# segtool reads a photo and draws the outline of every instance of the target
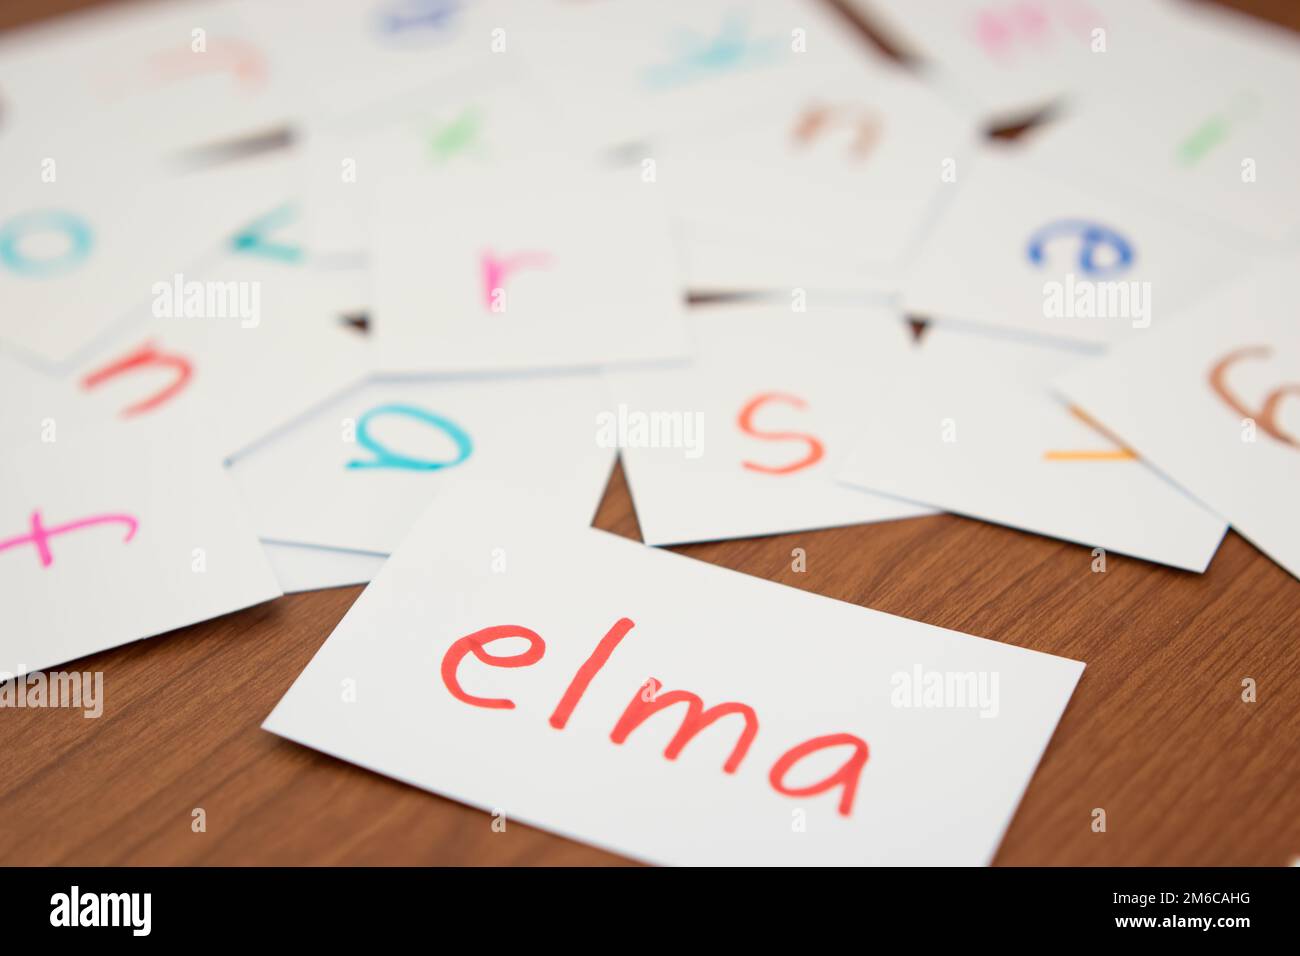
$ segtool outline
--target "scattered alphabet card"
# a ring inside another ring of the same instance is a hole
[[[909,313],[929,318],[969,322],[1092,346],[1123,340],[1160,323],[1177,321],[1177,311],[1211,289],[1245,271],[1250,260],[1246,252],[1168,212],[1146,206],[1137,194],[1126,196],[1113,187],[1091,191],[1020,160],[990,151],[959,176],[956,192],[903,281],[903,305]]]
[[[533,500],[540,509],[564,517],[577,526],[589,526],[608,480],[616,452],[612,444],[601,445],[597,416],[606,403],[603,386],[596,372],[561,376],[473,377],[435,381],[373,382],[352,390],[233,461],[232,470],[259,536],[266,540],[390,554],[422,511],[435,499],[471,505],[481,501]]]
[[[17,185],[0,199],[0,338],[26,361],[49,369],[74,361],[137,308],[149,305],[154,285],[194,265],[257,211],[259,198],[254,181],[265,182],[261,167],[221,169],[165,178],[149,177],[117,160],[95,161],[89,156],[52,156],[42,161],[33,154],[27,158],[6,156],[0,167]]]
[[[219,460],[231,457],[367,376],[372,355],[365,340],[321,311],[312,311],[313,297],[305,292],[315,279],[298,245],[263,224],[290,220],[296,213],[292,203],[275,206],[229,237],[225,251],[187,272],[177,272],[154,284],[151,305],[108,339],[74,370],[72,382],[87,404],[126,427],[162,421],[188,426],[210,443]]]
[[[593,529],[555,528],[508,510],[477,514],[434,506],[351,609],[263,725],[274,734],[493,813],[493,825],[529,824],[646,861],[667,864],[983,865],[989,862],[1083,670],[1081,663],[860,608],[643,546]]]
[[[839,477],[852,485],[973,517],[1193,571],[1204,572],[1227,529],[1224,522],[1163,477],[1079,412],[1048,391],[1050,378],[1080,361],[1075,351],[963,330],[928,329],[911,364],[893,366],[888,414],[862,419],[853,453]]]
[[[522,78],[473,71],[457,76],[453,82],[418,88],[353,113],[321,119],[310,126],[306,139],[307,209],[311,219],[310,241],[315,254],[323,256],[364,255],[369,251],[370,215],[380,184],[390,179],[452,173],[464,167],[472,169],[538,166],[546,159],[549,143],[559,152],[565,143],[559,113]],[[554,160],[572,162],[568,154]]]
[[[738,103],[758,103],[822,85],[828,75],[850,69],[870,78],[893,68],[839,21],[838,14],[815,0],[693,0],[689,3],[665,3],[658,0],[621,0],[617,3],[532,5],[529,9],[535,22],[528,27],[523,50],[539,84],[555,103],[566,107],[580,143],[596,148],[656,139],[730,115]]]
[[[324,112],[350,111],[378,104],[415,86],[459,83],[464,70],[475,68],[513,73],[524,41],[522,15],[530,5],[506,0],[331,0],[326,11],[317,0],[246,0],[246,16],[259,37],[266,37],[277,72],[288,84],[296,115],[310,122]]]
[[[42,440],[6,447],[0,466],[0,590],[7,622],[0,632],[0,670],[15,675],[42,669],[138,639],[152,636],[278,597],[281,591],[247,519],[235,489],[218,462],[184,432],[155,429],[148,435],[86,437],[72,428],[61,429]]]
[[[1212,227],[1272,242],[1300,238],[1300,187],[1291,171],[1300,166],[1300,125],[1296,124],[1294,92],[1300,85],[1300,43],[1285,31],[1251,29],[1239,15],[1227,21],[1219,14],[1211,29],[1185,27],[1150,42],[1166,69],[1150,70],[1140,83],[1105,88],[1091,97],[1087,108],[1031,133],[1027,144],[1037,163],[1095,181],[1112,181],[1151,200],[1158,200],[1210,221]]]
[[[843,487],[834,480],[864,418],[895,413],[868,386],[910,355],[910,335],[897,313],[880,307],[795,309],[789,306],[744,304],[695,308],[690,315],[696,356],[689,366],[607,374],[613,407],[604,414],[610,442],[618,444],[644,541],[658,545],[754,536],[894,519],[929,513],[924,507]]]
[[[465,172],[384,184],[373,226],[374,338],[381,366],[392,372],[493,371],[544,368],[571,368],[681,358],[687,354],[683,291],[670,229],[656,186],[632,172],[507,175]]]
[[[1067,372],[1056,384],[1061,393],[1116,434],[1154,467],[1227,520],[1238,532],[1293,575],[1300,578],[1300,510],[1296,506],[1296,491],[1300,486],[1300,341],[1295,322],[1295,279],[1300,262],[1293,256],[1266,264],[1255,273],[1211,295],[1157,335],[1141,338],[1108,356]]]
[[[70,16],[5,37],[0,52],[4,62],[5,122],[0,137],[13,133],[42,141],[53,159],[66,158],[69,150],[92,151],[97,162],[112,152],[139,160],[181,155],[187,151],[268,133],[285,124],[292,111],[282,65],[252,15],[260,8],[274,6],[253,0],[213,3],[202,0],[181,0],[164,4],[118,4]],[[302,26],[302,35],[319,29],[319,22]]]
[[[864,78],[859,69],[832,73],[823,86],[760,101],[689,136],[670,138],[652,152],[646,168],[664,192],[675,221],[692,228],[729,228],[755,239],[826,247],[829,258],[863,263],[878,272],[896,273],[921,238],[973,147],[973,131],[935,94],[902,71]]]
[[[900,279],[896,271],[852,259],[843,249],[787,240],[756,239],[740,227],[692,227],[676,221],[674,235],[685,285],[692,294],[747,293],[781,298],[793,302],[797,296],[818,298],[826,294],[849,296],[887,301],[896,298]]]
[[[859,11],[897,47],[921,62],[924,76],[970,114],[995,123],[1013,123],[1065,100],[1084,103],[1098,87],[1119,87],[1144,78],[1151,70],[1152,42],[1178,25],[1176,15],[1168,9],[1182,4],[1125,0],[885,0],[848,0],[849,6]]]

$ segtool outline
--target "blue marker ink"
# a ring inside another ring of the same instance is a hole
[[[391,35],[401,34],[413,28],[441,31],[448,27],[452,20],[460,11],[461,3],[457,0],[400,0],[387,4],[377,15],[380,33]]]
[[[0,262],[18,274],[39,278],[49,278],[72,270],[88,258],[93,244],[93,235],[87,223],[73,214],[58,210],[40,210],[18,216],[0,226]],[[58,255],[40,259],[32,258],[22,251],[20,244],[26,236],[41,232],[61,232],[68,238],[68,248]]]
[[[1080,241],[1076,266],[1085,274],[1099,278],[1121,274],[1133,263],[1135,252],[1131,243],[1120,233],[1097,223],[1075,219],[1065,219],[1050,223],[1036,231],[1030,238],[1027,248],[1027,255],[1030,262],[1038,266],[1045,265],[1045,246],[1053,240],[1063,237],[1076,237]],[[1102,249],[1110,249],[1115,260],[1108,264],[1098,262],[1098,252]]]
[[[757,65],[771,60],[778,47],[776,40],[772,39],[756,42],[747,38],[748,28],[739,15],[729,15],[717,35],[709,40],[701,39],[698,35],[686,33],[679,35],[675,41],[680,50],[673,60],[648,68],[645,72],[645,83],[652,88],[661,88],[679,86],[713,73],[745,66]]]
[[[470,436],[457,424],[443,417],[414,406],[399,404],[377,406],[363,414],[357,424],[356,442],[376,456],[373,460],[354,459],[347,464],[347,468],[392,468],[423,471],[433,471],[456,466],[471,456],[473,445]],[[401,415],[423,422],[445,432],[457,446],[457,456],[451,461],[440,462],[410,457],[391,452],[371,437],[368,430],[371,420],[381,415]]]
[[[258,219],[231,238],[231,250],[237,253],[259,256],[291,264],[299,262],[305,255],[303,248],[298,245],[270,240],[267,234],[290,225],[297,219],[298,211],[295,205],[287,204]]]

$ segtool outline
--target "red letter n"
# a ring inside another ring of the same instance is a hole
[[[146,342],[140,348],[92,373],[87,374],[82,380],[82,387],[88,389],[96,387],[104,381],[130,371],[151,366],[169,369],[175,373],[173,381],[161,390],[122,410],[122,417],[128,417],[153,409],[169,400],[187,384],[192,374],[192,366],[188,360],[178,355],[159,352],[152,342]]]

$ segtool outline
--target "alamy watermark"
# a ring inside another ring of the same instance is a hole
[[[596,443],[601,448],[657,448],[682,449],[687,459],[698,459],[703,453],[704,429],[704,413],[697,411],[645,411],[629,409],[628,405],[620,403],[615,411],[601,411],[596,416]]]
[[[891,706],[905,709],[977,709],[981,718],[997,718],[1000,709],[999,698],[999,672],[988,672],[927,670],[917,663],[910,671],[897,671],[891,677]]]
[[[152,286],[152,314],[158,318],[225,318],[238,319],[242,328],[256,328],[260,323],[261,283],[256,281],[187,281],[182,273],[176,273],[170,281],[159,281]]]
[[[1048,318],[1091,318],[1102,319],[1115,318],[1130,319],[1134,328],[1148,328],[1152,318],[1152,300],[1150,281],[1101,281],[1077,278],[1073,273],[1067,273],[1063,281],[1046,281],[1043,286],[1044,316]]]
[[[104,709],[103,672],[34,672],[19,676],[0,670],[0,708],[59,708],[82,709],[84,718],[93,719],[101,717]]]

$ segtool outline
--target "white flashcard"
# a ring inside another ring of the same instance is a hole
[[[1300,486],[1300,341],[1295,322],[1295,279],[1300,263],[1293,254],[1208,297],[1166,329],[1066,374],[1056,384],[1062,393],[1118,435],[1154,467],[1228,521],[1242,535],[1294,576],[1300,578],[1300,510],[1296,506],[1296,491]]]
[[[348,550],[269,542],[263,542],[263,547],[281,589],[287,594],[305,592],[367,583],[373,579],[386,560],[386,556]]]
[[[1099,87],[1119,86],[1165,66],[1151,63],[1150,49],[1178,23],[1180,3],[1121,0],[848,0],[893,46],[920,60],[928,79],[971,114],[995,123],[1014,122],[1064,100],[1084,100]]]
[[[65,381],[0,352],[0,445],[23,444],[34,441],[56,441],[61,435],[79,440],[90,437],[111,422],[108,416],[86,405],[74,387]]]
[[[863,385],[907,358],[911,350],[909,332],[896,313],[879,307],[796,310],[787,305],[732,304],[691,310],[691,328],[697,353],[689,366],[607,374],[613,406],[602,415],[606,441],[619,447],[644,542],[661,545],[765,535],[895,519],[930,513],[926,508],[844,487],[835,481],[863,420],[878,415],[893,415],[892,404],[873,406]]]
[[[694,229],[727,228],[760,240],[825,248],[827,258],[851,261],[876,274],[896,276],[934,218],[974,147],[973,133],[943,101],[901,70],[866,78],[856,69],[830,72],[824,86],[757,100],[690,136],[670,138],[650,152],[655,182],[663,191],[674,220]]]
[[[149,305],[154,285],[194,265],[257,211],[261,192],[277,164],[237,164],[231,168],[159,179],[153,166],[138,170],[115,160],[98,161],[89,152],[40,158],[36,154],[6,155],[2,172],[14,177],[15,186],[0,202],[0,337],[15,352],[36,365],[55,366],[71,361],[135,309]]]
[[[616,146],[677,133],[729,116],[735,108],[787,97],[794,91],[822,87],[827,77],[854,69],[867,78],[892,68],[839,14],[814,0],[694,0],[690,3],[665,3],[658,0],[621,0],[610,3],[533,5],[523,51],[540,87],[558,104],[568,108],[578,141],[593,146]]]
[[[266,540],[390,554],[422,511],[435,499],[464,503],[513,499],[527,500],[577,526],[589,526],[608,480],[616,452],[599,444],[598,413],[605,404],[604,389],[597,373],[560,376],[371,383],[341,396],[322,409],[237,459],[231,466],[259,536]]]
[[[150,305],[76,368],[72,380],[87,402],[124,425],[165,422],[192,429],[210,442],[219,460],[233,456],[265,436],[365,378],[370,370],[370,347],[363,337],[324,310],[316,311],[310,289],[318,280],[296,230],[301,222],[297,204],[284,201],[266,209],[227,236],[224,251],[191,270],[163,276],[153,285]]]
[[[643,182],[635,172],[499,175],[467,171],[461,174],[385,183],[373,227],[375,239],[371,264],[374,300],[372,334],[379,361],[387,371],[419,373],[589,367],[680,358],[687,354],[683,291],[671,230],[655,184]]]
[[[231,484],[218,463],[182,433],[154,430],[149,435],[85,437],[70,429],[60,429],[55,439],[5,447],[0,458],[0,592],[7,622],[0,632],[0,670],[10,675],[38,670],[266,601],[281,593]]]
[[[517,68],[521,10],[528,8],[511,0],[332,0],[326,7],[316,0],[249,0],[249,16],[259,35],[268,38],[275,60],[291,87],[293,102],[302,106],[308,122],[324,114],[349,112],[372,105],[415,86],[458,82],[459,74],[470,68],[511,72]]]
[[[283,125],[290,118],[286,66],[269,45],[273,37],[258,29],[252,13],[270,3],[189,1],[163,4],[128,4],[57,19],[0,39],[0,88],[5,104],[5,132],[42,141],[56,160],[70,151],[88,153],[101,161],[107,153],[146,159],[265,134]],[[307,28],[295,33],[298,44],[310,44]]]
[[[1300,166],[1300,126],[1295,121],[1294,91],[1300,87],[1300,44],[1290,31],[1253,25],[1225,10],[1203,25],[1199,14],[1153,46],[1152,55],[1166,48],[1161,68],[1147,71],[1140,82],[1106,87],[1091,97],[1085,109],[1030,134],[1027,145],[1037,163],[1096,181],[1110,180],[1149,199],[1175,205],[1224,229],[1267,240],[1300,239],[1300,189],[1293,171]]]
[[[306,146],[307,208],[311,219],[310,242],[316,255],[364,255],[370,249],[370,216],[381,182],[426,174],[437,176],[462,169],[538,167],[547,160],[572,164],[573,156],[551,155],[562,142],[559,115],[526,82],[494,74],[472,72],[433,87],[422,87],[351,114],[312,125]]]
[[[1245,272],[1251,258],[1242,246],[1223,243],[1215,233],[1196,228],[1173,212],[1147,206],[1140,195],[1122,195],[1114,189],[1086,190],[1075,181],[1058,178],[1027,162],[991,152],[959,176],[955,194],[903,280],[903,306],[911,314],[927,318],[971,322],[1089,346],[1121,341],[1157,324],[1178,321],[1178,311],[1217,285]]]
[[[594,529],[560,529],[528,522],[514,512],[454,513],[434,507],[362,595],[263,725],[265,729],[355,764],[499,815],[645,861],[681,865],[981,865],[989,862],[1085,666],[1078,662],[857,607],[637,544]]]
[[[852,485],[999,524],[1197,572],[1204,572],[1226,530],[1225,523],[1136,457],[1132,452],[1049,392],[1047,385],[1056,374],[1080,362],[1073,350],[1001,338],[978,332],[929,328],[911,363],[896,365],[882,389],[889,397],[889,414],[862,420],[856,447],[839,477]]]
[[[674,232],[684,283],[691,294],[750,292],[779,296],[792,303],[798,298],[828,293],[886,299],[897,296],[901,278],[897,273],[887,274],[864,263],[852,261],[842,250],[802,243],[756,239],[740,228],[689,228],[677,222]]]

